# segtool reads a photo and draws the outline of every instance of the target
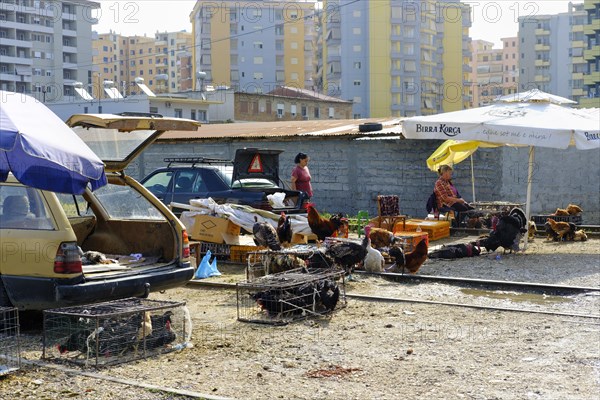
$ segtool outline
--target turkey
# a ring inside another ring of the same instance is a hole
[[[255,215],[255,223],[253,226],[253,235],[255,244],[258,246],[268,247],[269,249],[274,251],[281,250],[281,245],[278,239],[277,233],[275,229],[272,225],[267,222],[258,222],[258,219]]]

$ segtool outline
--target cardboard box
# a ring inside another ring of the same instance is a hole
[[[450,221],[437,221],[427,220],[411,219],[406,221],[405,229],[402,229],[402,223],[397,223],[394,229],[394,233],[402,230],[407,231],[416,231],[417,227],[420,226],[421,230],[428,233],[428,240],[433,241],[440,239],[450,236]]]
[[[237,225],[226,219],[222,218],[199,214],[183,216],[186,213],[182,213],[182,221],[186,227],[189,235],[192,239],[212,243],[220,243],[237,244],[238,242],[237,238],[240,234],[241,228]]]

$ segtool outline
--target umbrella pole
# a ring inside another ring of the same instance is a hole
[[[534,157],[534,147],[530,145],[529,150],[529,160],[528,171],[527,186],[526,209],[525,213],[527,222],[527,224],[530,219],[531,195],[532,177],[533,173]],[[528,233],[529,232],[525,233],[523,251],[527,250],[528,240]],[[527,226],[525,228],[528,230],[528,224]]]
[[[474,170],[473,157],[471,153],[470,159],[471,163],[471,167],[472,185],[472,191],[473,197],[472,195],[473,202],[476,202],[475,192],[474,179]]]

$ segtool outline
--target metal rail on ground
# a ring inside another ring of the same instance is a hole
[[[346,292],[346,297],[359,300],[389,302],[403,302],[419,304],[439,305],[448,306],[469,308],[482,310],[495,311],[514,312],[560,316],[574,317],[592,319],[600,319],[600,314],[591,314],[569,313],[550,311],[536,310],[505,307],[499,307],[485,306],[439,301],[414,299],[390,297],[361,295],[351,294]],[[232,283],[197,281],[189,281],[188,285],[204,287],[235,289],[237,285]]]

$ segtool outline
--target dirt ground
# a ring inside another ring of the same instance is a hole
[[[471,290],[452,285],[422,282],[418,284],[399,283],[375,277],[359,276],[345,287],[348,293],[552,312],[564,315],[551,315],[405,302],[367,301],[349,298],[345,307],[328,316],[308,319],[281,326],[237,322],[236,291],[231,289],[213,289],[194,285],[150,295],[152,299],[186,301],[193,320],[192,348],[144,360],[97,370],[72,366],[66,371],[55,363],[23,364],[21,370],[0,379],[0,398],[62,399],[69,397],[85,399],[160,399],[183,398],[292,399],[594,399],[600,391],[600,317],[600,299],[599,292],[568,296],[524,295],[516,292]],[[581,243],[552,243],[537,237],[525,254],[488,254],[475,258],[450,261],[428,260],[418,273],[424,274],[600,287],[600,241],[596,239]],[[22,335],[22,358],[41,363],[41,332],[31,331]],[[218,282],[236,282],[243,279],[243,266],[221,264],[222,277],[208,279]],[[452,241],[463,242],[470,238],[452,237]],[[576,313],[587,317],[566,315]]]

